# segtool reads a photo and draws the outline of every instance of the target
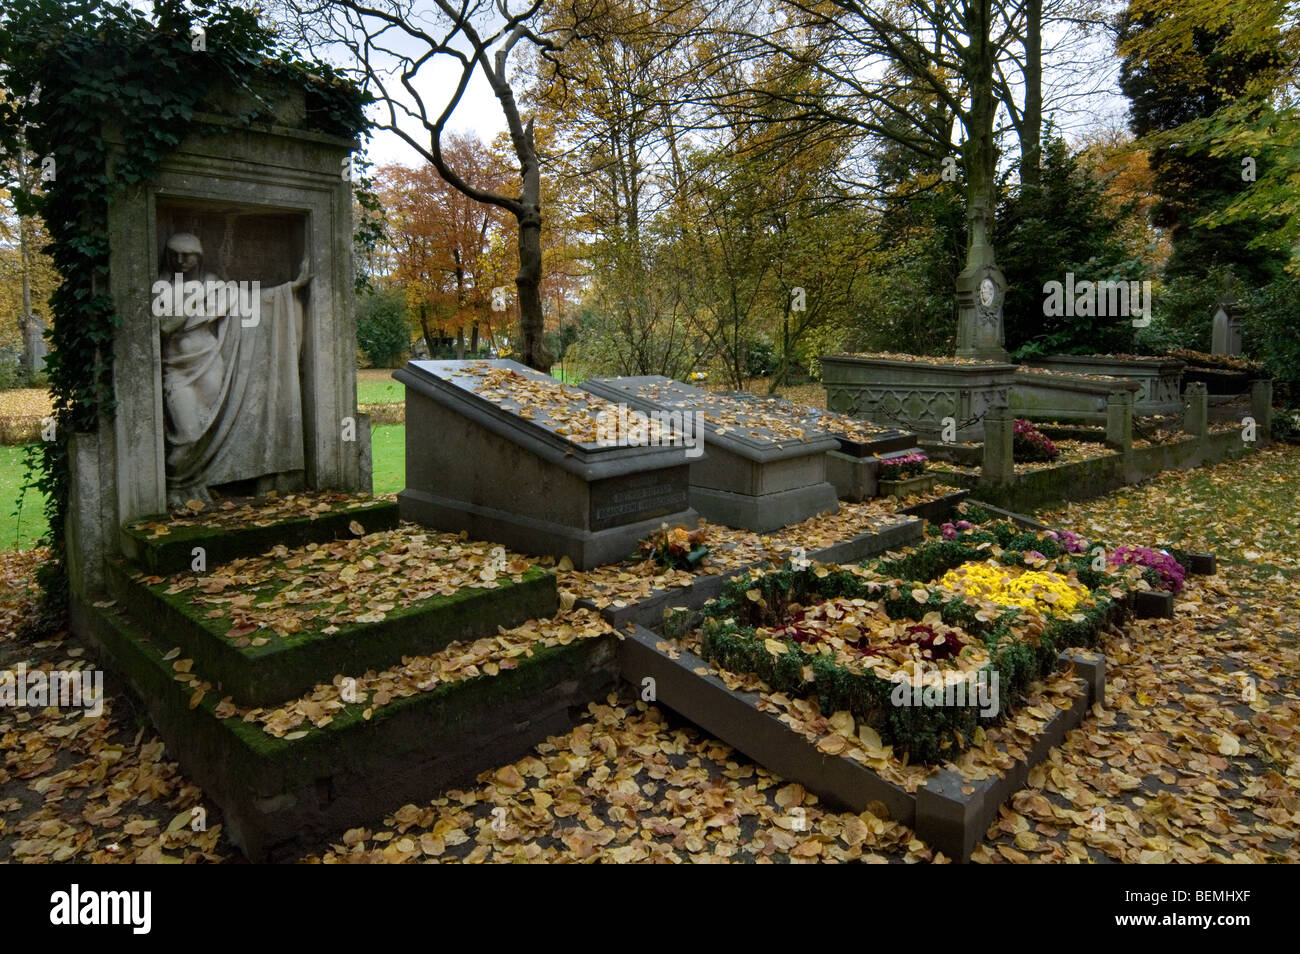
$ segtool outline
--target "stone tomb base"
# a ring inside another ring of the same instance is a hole
[[[925,440],[943,440],[946,419],[955,425],[955,441],[960,442],[984,440],[983,417],[989,408],[1006,402],[1015,377],[1016,365],[1002,362],[936,359],[910,361],[857,355],[830,355],[821,357],[822,377],[827,393],[827,409],[912,431]]]
[[[839,435],[840,449],[826,453],[826,478],[834,486],[840,501],[859,502],[879,496],[879,470],[882,463],[889,458],[921,451],[915,444],[915,435],[897,431],[891,431],[870,442],[854,441]]]
[[[468,531],[473,538],[495,541],[522,552],[570,559],[579,570],[622,560],[636,550],[638,543],[663,524],[695,526],[699,516],[689,505],[689,462],[680,447],[616,447],[573,441],[555,431],[555,423],[540,409],[529,407],[527,419],[507,396],[505,407],[478,395],[473,388],[482,379],[470,370],[508,369],[536,387],[557,388],[590,402],[590,396],[513,362],[417,361],[393,375],[406,386],[406,487],[398,496],[402,517],[444,530]]]

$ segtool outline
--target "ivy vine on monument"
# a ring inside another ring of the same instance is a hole
[[[269,119],[270,103],[250,80],[257,76],[306,91],[307,125],[318,131],[350,139],[366,134],[369,124],[364,113],[369,98],[325,64],[297,62],[253,12],[221,0],[158,0],[151,18],[123,2],[68,3],[57,0],[12,0],[0,25],[0,147],[36,167],[37,186],[29,190],[8,182],[19,214],[42,216],[52,241],[47,249],[62,280],[50,301],[54,319],[47,367],[55,412],[54,439],[40,444],[39,474],[25,479],[45,493],[52,557],[39,574],[45,603],[38,627],[59,618],[67,602],[63,535],[70,494],[69,435],[94,430],[114,413],[112,392],[113,340],[120,321],[109,293],[108,210],[116,195],[154,180],[165,157],[183,141],[207,98],[218,88],[245,94],[252,106],[234,119],[245,126]]]

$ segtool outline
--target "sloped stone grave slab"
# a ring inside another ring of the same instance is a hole
[[[748,402],[769,414],[784,416],[793,424],[805,428],[810,433],[820,430],[833,436],[839,441],[839,448],[826,453],[826,479],[835,487],[838,498],[843,501],[858,502],[876,497],[879,493],[878,474],[881,459],[919,451],[916,435],[909,432],[813,407],[800,405],[774,397],[761,397],[745,392],[727,392],[726,397]]]
[[[194,569],[197,561],[212,569],[238,557],[254,556],[279,545],[294,547],[349,538],[357,535],[394,529],[398,522],[398,507],[394,501],[362,495],[322,492],[224,502],[193,511],[182,511],[134,522],[122,528],[124,556],[153,574],[169,574]]]
[[[1141,387],[1139,380],[1123,377],[1112,377],[1087,371],[1088,365],[1077,368],[1070,367],[1018,368],[1010,395],[1010,406],[1017,416],[1035,420],[1068,422],[1103,423],[1107,421],[1109,395],[1117,391],[1126,391],[1136,396]]]
[[[1097,355],[1051,355],[1043,358],[1030,360],[1026,364],[1071,375],[1089,375],[1124,379],[1138,386],[1134,398],[1134,413],[1139,416],[1160,415],[1178,415],[1183,411],[1181,382],[1185,363],[1175,358]]]
[[[678,434],[656,434],[657,446],[601,445],[599,413],[606,408],[602,400],[511,361],[413,361],[393,375],[407,387],[406,487],[398,496],[402,517],[444,530],[468,531],[475,538],[493,540],[526,553],[566,557],[582,568],[621,560],[636,550],[636,543],[665,522],[693,524],[698,517],[689,500],[689,462]]]
[[[837,491],[826,479],[826,452],[839,450],[838,439],[802,420],[785,413],[768,414],[752,402],[715,395],[659,375],[586,380],[582,387],[590,393],[643,414],[700,414],[706,441],[706,454],[690,463],[690,504],[708,519],[731,526],[766,532],[796,523],[818,513],[837,510]]]
[[[616,638],[595,615],[539,623],[490,639],[452,645],[439,657],[410,658],[391,669],[358,675],[346,701],[338,680],[328,680],[300,698],[281,699],[277,709],[241,709],[209,687],[207,674],[197,668],[178,673],[170,638],[137,623],[117,607],[89,608],[89,637],[109,654],[143,704],[171,752],[220,808],[228,834],[253,862],[290,861],[374,817],[375,806],[420,802],[446,789],[471,783],[479,772],[520,758],[537,744],[572,727],[572,712],[604,697],[617,686]]]
[[[243,705],[270,705],[341,673],[356,673],[412,655],[436,651],[452,641],[476,638],[532,618],[552,616],[558,606],[554,576],[515,555],[488,552],[492,546],[410,528],[323,546],[279,547],[258,558],[239,560],[207,574],[177,574],[167,578],[135,572],[126,564],[114,565],[109,578],[113,596],[144,626],[165,636],[211,680],[217,691]],[[502,564],[500,574],[489,568],[498,557]]]

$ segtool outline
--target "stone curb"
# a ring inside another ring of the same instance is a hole
[[[737,575],[764,564],[757,562],[716,574],[697,578],[690,586],[658,590],[642,600],[623,606],[608,605],[600,609],[591,599],[578,599],[574,605],[595,611],[614,627],[621,630],[631,623],[652,629],[660,625],[665,615],[674,609],[697,610],[710,600],[719,596],[728,581]],[[922,540],[922,520],[913,518],[876,532],[860,534],[850,539],[807,554],[806,559],[822,563],[854,563],[890,550],[909,545]]]
[[[719,677],[695,671],[710,668],[703,658],[682,649],[675,660],[657,646],[666,640],[644,627],[633,624],[623,635],[618,654],[622,677],[643,692],[646,678],[654,679],[655,700],[785,779],[797,781],[831,805],[861,813],[873,800],[885,804],[892,819],[913,828],[930,846],[961,863],[969,862],[974,848],[982,840],[1002,804],[1026,784],[1029,771],[1044,760],[1085,717],[1092,703],[1104,703],[1105,657],[1098,653],[1062,652],[1060,661],[1074,666],[1083,694],[1048,722],[1024,759],[998,778],[969,781],[951,770],[942,770],[913,794],[879,776],[876,772],[850,759],[824,754],[771,713],[758,710],[759,694],[728,689]]]

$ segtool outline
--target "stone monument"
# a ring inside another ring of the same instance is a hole
[[[153,312],[160,325],[168,503],[179,507],[194,499],[210,503],[209,488],[253,479],[260,489],[294,489],[301,484],[304,462],[302,438],[302,403],[299,385],[299,345],[302,336],[303,306],[297,293],[310,282],[308,261],[304,260],[294,281],[263,290],[258,282],[223,282],[210,272],[202,272],[203,248],[198,236],[183,232],[173,234],[166,243],[164,272],[154,286]]]
[[[1238,303],[1234,301],[1221,301],[1214,306],[1211,353],[1217,355],[1236,356],[1242,353],[1242,314]]]
[[[151,181],[123,192],[108,208],[109,290],[120,322],[113,344],[113,414],[93,431],[70,436],[71,495],[67,531],[68,569],[75,603],[103,590],[106,563],[124,550],[122,526],[196,498],[261,495],[272,489],[325,489],[370,492],[369,421],[356,407],[350,176],[340,175],[357,143],[314,130],[301,89],[277,90],[270,120],[250,126],[231,118],[242,110],[214,96]],[[121,140],[110,127],[105,136],[121,150]]]
[[[44,337],[46,327],[44,321],[34,313],[19,317],[19,325],[23,342],[21,366],[24,373],[29,376],[42,371],[48,350]]]
[[[444,530],[466,531],[477,539],[492,540],[528,554],[568,557],[579,570],[619,561],[635,553],[638,543],[663,525],[695,527],[700,515],[692,509],[689,481],[693,451],[676,440],[681,431],[646,433],[639,439],[617,441],[617,411],[605,401],[513,361],[496,359],[485,361],[411,361],[393,375],[406,386],[406,486],[398,496],[402,517]]]
[[[690,504],[712,522],[767,533],[822,513],[839,511],[837,491],[826,479],[827,452],[838,450],[841,442],[812,418],[783,411],[775,413],[758,403],[727,398],[657,375],[585,380],[582,388],[607,400],[648,414],[690,416],[707,436],[708,453],[690,463]]]
[[[958,309],[957,357],[1005,363],[1009,358],[1004,343],[1003,308],[1007,287],[1006,278],[996,264],[992,245],[987,240],[992,213],[986,206],[974,205],[968,213],[971,238],[965,267],[955,280]]]

